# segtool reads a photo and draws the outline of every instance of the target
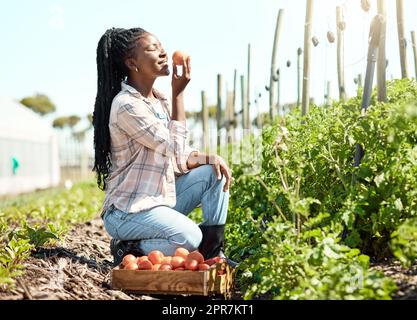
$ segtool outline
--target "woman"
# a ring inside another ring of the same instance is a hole
[[[186,144],[187,132],[184,106],[184,91],[190,80],[190,58],[184,59],[182,76],[177,73],[177,66],[173,65],[172,86],[172,103],[161,93],[152,87],[158,77],[169,76],[168,57],[159,40],[153,35],[140,28],[128,29],[112,29],[106,31],[99,42],[97,50],[98,87],[93,120],[94,128],[95,160],[94,170],[97,174],[98,187],[106,192],[102,213],[105,228],[112,237],[111,248],[115,265],[119,264],[125,254],[147,255],[151,250],[160,250],[166,255],[173,255],[176,248],[183,247],[191,251],[199,249],[206,259],[216,256],[223,256],[224,229],[227,216],[229,189],[232,178],[231,171],[223,159],[216,155],[206,155]],[[201,203],[204,220],[199,226],[186,216]]]

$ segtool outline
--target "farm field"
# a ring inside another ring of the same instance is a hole
[[[266,311],[260,304],[273,301],[291,307],[288,301],[417,300],[417,79],[416,0],[391,0],[213,1],[205,3],[190,0],[150,2],[126,0],[127,12],[114,4],[91,0],[81,6],[75,2],[55,3],[26,3],[23,11],[21,1],[6,3],[0,33],[11,49],[0,51],[0,61],[8,61],[0,78],[0,228],[0,301],[34,300],[99,301],[119,300],[192,303],[246,305]],[[158,311],[163,315],[177,315],[169,306]],[[181,19],[171,13],[181,8]]]
[[[329,107],[313,107],[302,128],[299,113],[294,112],[263,131],[263,164],[260,174],[250,176],[241,174],[244,169],[241,165],[232,168],[237,181],[231,190],[231,202],[226,247],[230,256],[241,263],[238,269],[235,298],[292,299],[415,299],[417,280],[415,241],[416,227],[416,196],[417,86],[415,81],[402,80],[389,83],[388,103],[376,103],[364,121],[356,122],[358,97]],[[67,189],[46,191],[5,201],[0,209],[1,251],[0,279],[2,299],[160,299],[161,297],[127,295],[110,289],[111,256],[109,249],[109,238],[98,215],[103,197],[94,182],[84,182]],[[356,140],[368,146],[362,167],[356,169],[351,165]],[[200,217],[201,211],[198,207],[190,216],[197,221]]]

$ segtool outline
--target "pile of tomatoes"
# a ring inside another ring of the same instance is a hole
[[[175,271],[183,271],[187,270],[192,271],[205,271],[211,268],[215,268],[217,263],[224,263],[226,259],[218,257],[205,260],[202,254],[198,251],[189,252],[186,248],[177,248],[175,252],[174,256],[166,256],[161,252],[156,250],[151,252],[146,256],[136,257],[131,254],[124,256],[120,269],[129,270]]]

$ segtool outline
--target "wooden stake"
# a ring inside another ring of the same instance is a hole
[[[235,68],[234,73],[234,77],[233,92],[232,111],[233,130],[232,133],[232,141],[234,142],[236,139],[236,131],[235,131],[237,124],[236,119],[236,115],[235,111],[236,107],[237,87],[237,71]]]
[[[207,154],[209,147],[209,112],[206,101],[206,96],[205,91],[201,91],[202,111],[202,115],[203,135],[203,149]]]
[[[301,48],[298,48],[297,53],[297,108],[300,107],[301,99],[301,56],[303,52]]]
[[[414,56],[415,74],[416,80],[417,78],[417,47],[416,36],[415,31],[412,31],[411,34],[412,43]]]
[[[217,151],[218,155],[220,152],[221,140],[221,136],[222,116],[222,78],[221,74],[218,74],[217,77],[217,114],[216,112],[217,118]]]
[[[385,0],[378,0],[378,13],[381,17],[381,32],[380,36],[378,52],[377,69],[377,79],[378,97],[378,101],[386,102],[387,98],[386,87],[386,7]]]
[[[302,107],[302,115],[306,115],[309,111],[310,95],[310,73],[311,73],[310,69],[311,49],[311,41],[310,41],[312,33],[313,5],[313,0],[306,0],[307,4],[306,11],[305,27],[304,40],[304,56],[303,79],[303,84]]]
[[[331,106],[332,102],[331,93],[331,82],[329,81],[327,81],[327,89],[326,100],[326,104],[327,106]]]
[[[242,127],[244,130],[247,129],[247,122],[248,114],[247,116],[248,111],[246,107],[246,95],[245,80],[244,75],[241,75],[241,97],[242,115]]]
[[[278,111],[278,115],[281,116],[285,115],[284,114],[281,105],[281,98],[280,100],[281,94],[280,86],[281,84],[281,73],[279,68],[276,73],[277,81],[277,106],[276,110]],[[272,117],[271,119],[273,119]]]
[[[343,16],[343,9],[339,5],[336,9],[337,25],[337,59],[338,71],[339,93],[339,97],[341,101],[345,101],[346,99],[345,81],[344,68],[344,38],[345,22]]]
[[[397,14],[398,34],[399,42],[400,54],[401,66],[402,78],[408,78],[407,58],[406,51],[406,42],[404,28],[405,30],[404,23],[404,19],[403,0],[396,0],[397,8]]]
[[[251,67],[251,46],[252,45],[248,44],[248,56],[247,75],[247,79],[246,98],[246,102],[245,106],[247,110],[246,112],[247,116],[246,121],[247,121],[246,126],[246,128],[250,128],[250,115],[249,111],[251,103],[250,100],[250,85],[251,75],[250,71]]]
[[[276,111],[275,107],[276,105],[275,101],[275,97],[274,80],[277,68],[277,61],[279,42],[282,27],[282,23],[284,11],[283,9],[280,9],[278,13],[275,32],[273,47],[271,64],[269,93],[270,93],[270,119],[274,119],[276,115]]]
[[[228,144],[234,143],[233,142],[232,136],[233,134],[233,124],[234,118],[233,97],[233,91],[231,91],[227,90],[226,103],[226,120],[225,118],[226,124],[227,138]]]

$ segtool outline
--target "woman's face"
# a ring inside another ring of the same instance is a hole
[[[143,36],[137,40],[137,46],[134,53],[133,58],[127,59],[131,61],[127,62],[131,70],[135,70],[135,67],[137,67],[140,73],[147,76],[154,77],[164,76],[168,76],[170,73],[168,62],[168,56],[166,52],[163,48],[160,42],[154,35],[148,33]]]

